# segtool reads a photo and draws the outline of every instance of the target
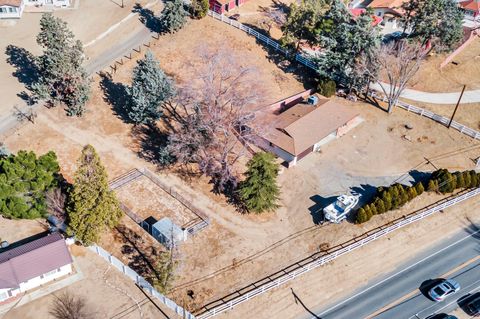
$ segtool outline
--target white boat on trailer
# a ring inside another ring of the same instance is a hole
[[[337,200],[323,209],[324,218],[329,221],[337,224],[346,219],[349,212],[357,205],[359,201],[360,195],[342,195],[338,197],[337,196]]]

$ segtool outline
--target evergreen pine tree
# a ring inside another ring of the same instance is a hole
[[[455,172],[454,175],[456,179],[457,188],[465,188],[465,181],[462,172]]]
[[[169,0],[166,4],[164,9],[160,18],[160,24],[162,31],[166,32],[173,33],[181,29],[187,21],[186,18],[188,14],[184,7],[184,2],[181,0]]]
[[[381,197],[384,203],[385,207],[385,211],[388,211],[392,209],[392,200],[391,195],[387,192],[389,191],[384,191]]]
[[[356,223],[359,224],[363,223],[367,221],[367,215],[364,208],[360,208],[357,213],[356,219]]]
[[[422,194],[424,191],[424,187],[422,182],[418,182],[415,186],[416,192],[417,192],[417,196]]]
[[[70,195],[69,202],[69,206],[67,210],[70,230],[74,233],[76,238],[86,245],[97,242],[102,232],[117,225],[122,215],[119,205],[114,193],[109,189],[107,173],[104,167],[101,163],[98,155],[95,150],[90,144],[83,148],[81,156],[79,160],[79,166],[75,173],[73,189]]]
[[[278,207],[278,203],[280,191],[276,179],[278,175],[279,167],[271,153],[259,152],[252,157],[247,164],[246,179],[240,184],[239,191],[240,198],[248,211],[252,211],[256,213],[260,213],[272,210]]]
[[[171,79],[167,77],[160,67],[158,62],[150,51],[147,51],[145,58],[138,61],[136,66],[133,71],[132,87],[127,87],[127,93],[129,96],[129,100],[127,112],[128,116],[133,123],[138,124],[145,124],[159,119],[162,114],[161,105],[175,95],[175,91]]]
[[[366,206],[365,204],[364,211],[365,209],[366,218],[365,222],[370,220],[373,216],[374,215],[371,209],[371,206],[367,204]]]
[[[375,205],[377,213],[378,214],[382,214],[386,212],[386,210],[384,202],[381,198],[377,198],[375,201]]]
[[[477,174],[474,170],[472,170],[468,173],[470,173],[470,181],[471,179],[470,187],[478,187],[479,183],[478,179]]]
[[[428,183],[427,191],[431,192],[435,192],[438,191],[438,187],[437,183],[434,179],[430,179]]]
[[[462,175],[464,180],[464,187],[466,188],[470,188],[472,183],[471,176],[468,171],[464,171],[463,173],[462,171]]]
[[[42,54],[37,60],[39,75],[38,82],[32,85],[32,91],[37,98],[47,100],[51,105],[64,104],[68,116],[81,116],[84,111],[85,105],[89,98],[90,90],[90,81],[85,70],[82,65],[84,61],[83,44],[79,41],[74,39],[74,35],[68,28],[66,23],[59,18],[54,17],[51,13],[45,13],[40,20],[40,31],[37,37],[37,43],[44,49]]]
[[[47,216],[46,192],[56,186],[59,178],[59,167],[56,156],[54,152],[50,152],[37,158],[33,152],[20,151],[15,155],[13,154],[0,158],[0,214],[6,217],[11,218],[32,219]]]
[[[210,7],[209,2],[208,0],[192,0],[191,5],[191,14],[192,18],[200,19],[205,17],[208,13],[209,7]]]
[[[418,195],[415,187],[411,186],[413,187],[408,187],[407,192],[408,196],[408,200],[413,200]]]

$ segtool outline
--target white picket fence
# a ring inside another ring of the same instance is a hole
[[[450,121],[450,119],[430,111],[422,108],[420,108],[402,101],[398,101],[397,106],[404,109],[408,111],[431,119],[447,126]],[[466,126],[455,121],[452,121],[451,127],[457,130],[466,135],[475,139],[480,139],[480,132]],[[387,99],[382,95],[378,93],[374,92],[370,92],[369,95],[373,97],[377,98],[383,101],[383,102],[387,102]]]
[[[218,306],[204,310],[201,314],[197,315],[197,319],[207,319],[231,309],[240,304],[279,286],[293,279],[318,267],[334,260],[339,257],[382,237],[398,229],[423,219],[435,213],[480,194],[480,188],[477,188],[451,199],[431,208],[401,220],[362,239],[354,243],[310,262],[310,263],[303,265],[292,271],[252,290],[245,294],[225,302]]]
[[[128,277],[133,281],[139,286],[145,290],[152,296],[158,300],[176,313],[184,318],[189,319],[195,319],[195,316],[190,313],[183,308],[177,305],[176,303],[157,291],[156,289],[141,276],[137,274],[134,270],[129,267],[125,265],[118,259],[97,245],[87,247],[92,251],[99,255],[112,265],[118,270]]]

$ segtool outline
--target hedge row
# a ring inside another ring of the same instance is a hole
[[[379,187],[372,201],[359,209],[356,218],[356,223],[360,224],[370,220],[372,216],[402,207],[403,205],[424,192],[424,185],[420,182],[411,187],[400,184],[395,184],[389,187]],[[457,189],[467,188],[480,187],[480,174],[472,170],[468,171],[451,173],[445,169],[440,169],[432,173],[427,183],[427,191],[432,192],[438,192],[443,194],[452,192]]]

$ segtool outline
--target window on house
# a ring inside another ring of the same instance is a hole
[[[17,8],[13,7],[10,7],[8,8],[10,13],[16,13],[17,12]]]
[[[42,275],[41,277],[42,279],[53,275],[59,271],[56,269],[54,270],[53,270]]]
[[[8,291],[4,291],[6,292],[1,292],[0,295],[0,301],[7,300],[5,299],[9,298],[9,296]]]
[[[7,13],[7,8],[0,7],[0,13]]]

